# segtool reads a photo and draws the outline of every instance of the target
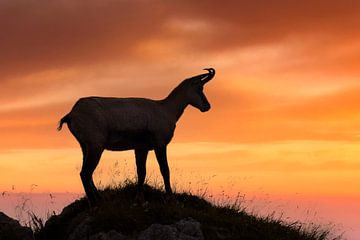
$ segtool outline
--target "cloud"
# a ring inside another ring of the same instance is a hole
[[[33,1],[18,0],[16,1],[1,1],[0,27],[2,31],[0,42],[2,57],[0,61],[0,72],[3,79],[13,75],[26,74],[30,72],[97,64],[115,61],[129,61],[147,54],[146,44],[152,48],[157,46],[162,49],[168,48],[169,53],[174,54],[181,50],[187,53],[195,51],[199,54],[273,42],[278,42],[288,38],[318,37],[327,40],[325,44],[330,44],[335,39],[346,42],[360,36],[353,30],[359,28],[360,22],[357,16],[360,4],[353,1],[307,1],[299,3],[292,1],[258,1],[254,2],[234,1],[219,2],[215,1],[173,1],[169,2],[140,0],[134,1],[89,1],[85,3],[81,1]],[[160,54],[152,50],[152,54]]]
[[[129,57],[129,53],[138,43],[156,34],[163,18],[161,9],[157,9],[148,1],[92,1],[88,2],[76,1],[28,1],[21,0],[17,1],[1,1],[0,26],[2,30],[2,36],[0,41],[2,56],[0,63],[0,73],[4,74],[23,74],[28,72],[39,71],[48,69],[91,64]]]

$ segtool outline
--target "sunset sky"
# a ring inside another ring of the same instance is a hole
[[[173,183],[186,186],[200,177],[216,192],[222,189],[231,193],[241,191],[250,194],[286,195],[295,202],[297,194],[315,201],[336,202],[337,206],[351,200],[353,204],[360,201],[360,1],[315,0],[311,1],[197,1],[183,0],[173,1],[123,0],[118,1],[0,0],[0,191],[83,192],[78,172],[81,166],[81,154],[79,146],[66,127],[60,132],[56,131],[57,123],[80,97],[93,95],[122,97],[133,96],[163,99],[179,82],[188,77],[203,73],[203,68],[212,67],[217,71],[216,77],[206,85],[205,92],[213,108],[204,114],[189,107],[178,124],[169,155]],[[114,167],[133,170],[134,163],[132,152],[112,153],[104,153],[96,176],[97,182],[105,182]],[[339,211],[338,222],[348,218],[351,229],[360,233],[360,228],[354,215],[340,215],[343,211]],[[360,204],[355,204],[351,214],[360,215]],[[155,161],[149,161],[149,167],[158,175]]]

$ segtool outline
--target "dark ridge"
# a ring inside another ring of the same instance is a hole
[[[281,220],[275,220],[270,217],[262,218],[247,214],[239,205],[225,206],[217,206],[207,201],[200,197],[187,193],[176,193],[171,196],[156,188],[146,185],[144,187],[144,195],[145,201],[141,204],[136,204],[135,200],[137,192],[137,186],[133,183],[129,182],[123,186],[113,189],[107,188],[100,192],[103,199],[102,203],[97,207],[90,209],[86,198],[79,199],[64,208],[61,214],[52,216],[45,225],[35,231],[35,240],[45,240],[47,239],[58,240],[68,239],[69,235],[80,225],[85,221],[88,226],[88,234],[93,235],[100,232],[107,232],[113,230],[128,236],[135,236],[140,232],[146,229],[152,224],[156,223],[163,224],[172,224],[182,219],[191,218],[199,222],[205,239],[238,239],[261,240],[265,239],[274,240],[322,240],[329,239],[330,231],[317,228],[305,230],[301,224],[293,223],[286,223]]]

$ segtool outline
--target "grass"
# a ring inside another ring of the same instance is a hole
[[[36,240],[54,239],[67,239],[68,235],[85,219],[88,219],[90,234],[115,230],[127,235],[134,235],[154,223],[171,224],[182,219],[190,217],[200,222],[205,239],[244,239],[255,240],[259,239],[290,240],[330,240],[330,230],[317,226],[307,229],[297,222],[289,223],[271,216],[261,217],[250,215],[242,208],[240,198],[231,203],[222,206],[211,203],[203,198],[189,193],[176,193],[170,197],[158,188],[145,185],[144,190],[145,203],[135,205],[134,200],[137,192],[137,188],[134,182],[128,181],[126,183],[115,188],[107,188],[100,191],[104,200],[97,208],[89,209],[86,197],[77,200],[65,208],[61,214],[52,217],[44,224],[34,217]]]

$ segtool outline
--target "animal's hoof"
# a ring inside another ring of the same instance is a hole
[[[104,201],[104,199],[99,195],[96,196],[95,205],[99,205],[103,203]]]
[[[142,191],[138,191],[135,198],[135,203],[139,203],[137,204],[142,205],[144,202],[145,201],[143,192]]]
[[[168,203],[172,203],[177,201],[174,194],[172,193],[166,193],[163,199],[165,204]]]
[[[102,201],[102,199],[97,197],[93,198],[88,198],[87,197],[89,206],[91,209],[99,206]]]
[[[90,207],[90,211],[89,209],[90,215],[96,214],[98,212],[99,208],[98,206],[94,206]]]

